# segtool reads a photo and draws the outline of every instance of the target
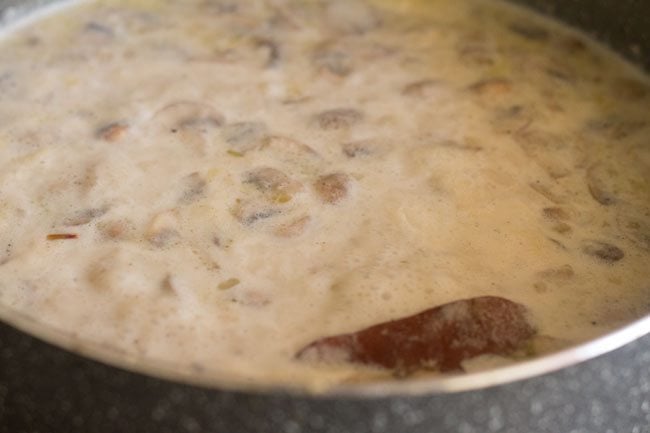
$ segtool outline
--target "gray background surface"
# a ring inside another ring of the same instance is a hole
[[[426,433],[650,433],[650,335],[610,354],[555,373],[524,381],[480,391],[443,395],[373,399],[331,399],[225,392],[181,385],[120,370],[67,353],[0,324],[0,433],[48,433],[52,432],[107,433],[213,433],[308,433]]]

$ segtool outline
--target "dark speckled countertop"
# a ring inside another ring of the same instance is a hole
[[[650,335],[609,354],[558,372],[525,381],[479,391],[445,395],[375,399],[324,399],[276,395],[260,395],[203,389],[174,383],[124,371],[76,356],[41,342],[0,323],[0,433],[56,433],[60,432],[107,433],[189,433],[208,432],[241,433],[258,432],[281,433],[367,433],[435,432],[440,433],[650,433]]]

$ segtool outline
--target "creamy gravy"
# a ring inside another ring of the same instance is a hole
[[[650,85],[639,71],[570,30],[499,3],[471,1],[348,1],[108,0],[83,2],[5,34],[0,47],[0,304],[89,343],[107,345],[125,356],[171,364],[194,375],[241,382],[317,387],[382,374],[369,368],[298,361],[293,356],[305,344],[323,336],[349,332],[455,300],[494,294],[526,305],[542,341],[534,353],[583,342],[647,314],[650,309]],[[496,362],[493,358],[469,361],[466,369],[487,368]]]

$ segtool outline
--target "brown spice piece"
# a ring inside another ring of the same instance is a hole
[[[359,110],[348,108],[337,108],[335,109],[327,110],[314,115],[314,119],[320,128],[324,130],[337,130],[349,128],[363,119],[363,115]]]
[[[62,233],[60,234],[48,234],[47,236],[47,240],[60,240],[77,239],[78,235],[77,234],[67,233]]]
[[[350,178],[347,174],[341,173],[333,173],[319,177],[313,184],[315,190],[323,202],[331,204],[335,204],[342,200],[347,195]]]
[[[586,254],[609,264],[619,261],[624,257],[624,253],[621,249],[614,245],[600,241],[590,240],[588,241],[584,241],[582,245],[581,250]]]
[[[462,370],[462,362],[477,356],[486,354],[507,355],[523,347],[536,333],[535,328],[529,323],[527,309],[522,305],[500,297],[486,296],[457,301],[435,307],[412,316],[379,324],[354,333],[331,336],[314,341],[297,352],[296,359],[326,362],[346,362],[376,366],[392,369],[397,373],[407,374],[421,369],[445,371]]]

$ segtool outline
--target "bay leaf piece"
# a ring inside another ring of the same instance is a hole
[[[382,323],[353,333],[332,336],[313,341],[295,354],[299,360],[337,363],[346,362],[393,369],[397,373],[408,373],[423,369],[445,371],[462,370],[461,363],[465,360],[484,354],[507,355],[523,347],[537,332],[529,321],[527,307],[500,297],[484,296],[456,301],[432,308],[408,317]]]

